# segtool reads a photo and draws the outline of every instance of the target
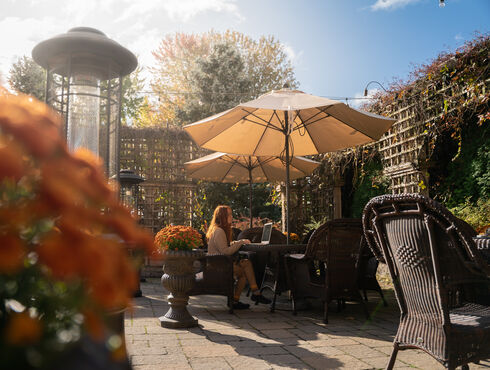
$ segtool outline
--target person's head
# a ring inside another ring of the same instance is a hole
[[[232,211],[230,207],[225,205],[218,205],[214,211],[212,219],[210,225],[206,234],[208,241],[211,236],[217,227],[219,227],[224,230],[227,237],[228,244],[231,240],[231,231],[232,215]]]

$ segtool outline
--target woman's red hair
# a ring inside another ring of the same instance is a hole
[[[228,223],[228,214],[231,213],[231,207],[224,205],[218,205],[214,211],[212,219],[206,235],[208,242],[217,227],[219,227],[224,230],[227,238],[228,245],[230,244],[232,232],[231,228],[231,224]]]

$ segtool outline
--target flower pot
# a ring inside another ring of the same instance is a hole
[[[186,328],[193,327],[198,325],[198,320],[192,317],[187,310],[187,306],[189,297],[187,293],[191,290],[195,282],[195,277],[193,265],[194,261],[204,255],[204,251],[166,251],[162,253],[164,258],[163,267],[163,275],[161,279],[163,287],[169,291],[168,301],[170,307],[166,314],[159,318],[162,327],[173,328]]]

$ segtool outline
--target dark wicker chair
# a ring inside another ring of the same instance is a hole
[[[234,286],[233,267],[233,257],[222,255],[213,255],[211,256],[204,256],[199,261],[201,264],[201,270],[196,276],[196,281],[194,286],[189,293],[190,296],[199,295],[222,295],[227,297],[227,304],[229,308],[229,312],[233,313]]]
[[[364,232],[369,245],[378,260],[386,261],[392,278],[401,314],[400,324],[395,338],[393,351],[387,369],[393,368],[398,350],[417,348],[424,350],[449,369],[454,369],[458,366],[468,369],[468,363],[488,358],[490,354],[490,307],[476,303],[479,294],[487,295],[490,284],[488,264],[483,261],[472,240],[471,230],[445,208],[433,200],[418,194],[404,194],[400,195],[387,195],[374,198],[367,204],[363,216]]]
[[[379,263],[378,261],[367,244],[364,237],[363,237],[361,242],[361,246],[358,265],[358,285],[360,290],[363,291],[365,301],[368,301],[367,294],[366,290],[372,290],[378,292],[382,300],[385,307],[388,305],[385,298],[382,290],[377,280],[376,275]]]
[[[345,300],[352,300],[361,302],[367,318],[369,315],[363,299],[360,294],[357,282],[357,263],[362,233],[362,225],[360,219],[338,219],[327,222],[318,228],[310,237],[305,254],[294,254],[285,256],[286,268],[288,283],[291,289],[293,308],[293,314],[296,314],[296,300],[303,298],[320,298],[324,303],[324,322],[328,324],[328,305],[333,299],[341,302]],[[325,265],[325,273],[315,273],[311,268],[311,261],[318,261]]]

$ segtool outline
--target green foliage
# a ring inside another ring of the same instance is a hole
[[[137,69],[127,76],[123,77],[122,84],[122,95],[121,118],[121,123],[124,125],[132,124],[133,120],[137,117],[140,110],[144,102],[144,96],[139,93],[144,87],[144,79],[139,77],[142,71],[142,67],[138,67]]]
[[[12,66],[9,72],[8,82],[11,88],[17,92],[31,95],[35,97],[39,100],[44,101],[45,97],[45,72],[42,67],[35,63],[33,59],[24,55],[16,61]]]
[[[322,217],[317,220],[312,216],[309,223],[307,223],[304,225],[305,233],[308,233],[309,231],[318,229],[320,226],[327,222],[327,217]]]
[[[477,229],[481,228],[490,224],[490,198],[483,199],[479,199],[475,202],[472,202],[468,197],[465,201],[450,209],[451,212],[457,217],[462,219],[472,226],[473,228]]]
[[[194,204],[193,227],[200,228],[211,220],[214,209],[219,205],[228,205],[232,208],[234,218],[238,220],[242,216],[249,217],[249,184],[235,184],[219,183],[201,182],[198,187],[196,198]],[[267,184],[264,183],[260,184],[253,184],[253,201],[252,208],[254,217],[265,218],[275,220],[279,220],[281,216],[281,212],[279,207],[271,202],[272,187]]]
[[[376,196],[388,193],[388,184],[389,186],[388,178],[384,176],[382,172],[383,170],[381,162],[379,159],[375,158],[370,161],[362,164],[358,172],[354,177],[353,182],[353,191],[351,208],[349,217],[358,218],[362,217],[362,212],[365,206],[370,199]]]
[[[251,79],[245,73],[245,63],[238,50],[234,45],[229,42],[222,42],[214,45],[211,50],[210,54],[204,57],[199,57],[190,72],[190,77],[192,82],[193,94],[193,98],[189,99],[188,103],[177,109],[177,118],[184,124],[191,123],[210,115],[215,114],[228,109],[240,103],[241,95],[237,95],[236,92],[250,91]]]
[[[464,207],[470,204],[475,205],[478,199],[490,199],[490,129],[488,125],[479,126],[475,124],[470,124],[463,132],[461,146],[456,145],[454,142],[447,144],[444,140],[439,143],[440,146],[436,157],[438,165],[434,170],[434,179],[437,181],[431,191],[433,196],[440,199],[449,207]]]

